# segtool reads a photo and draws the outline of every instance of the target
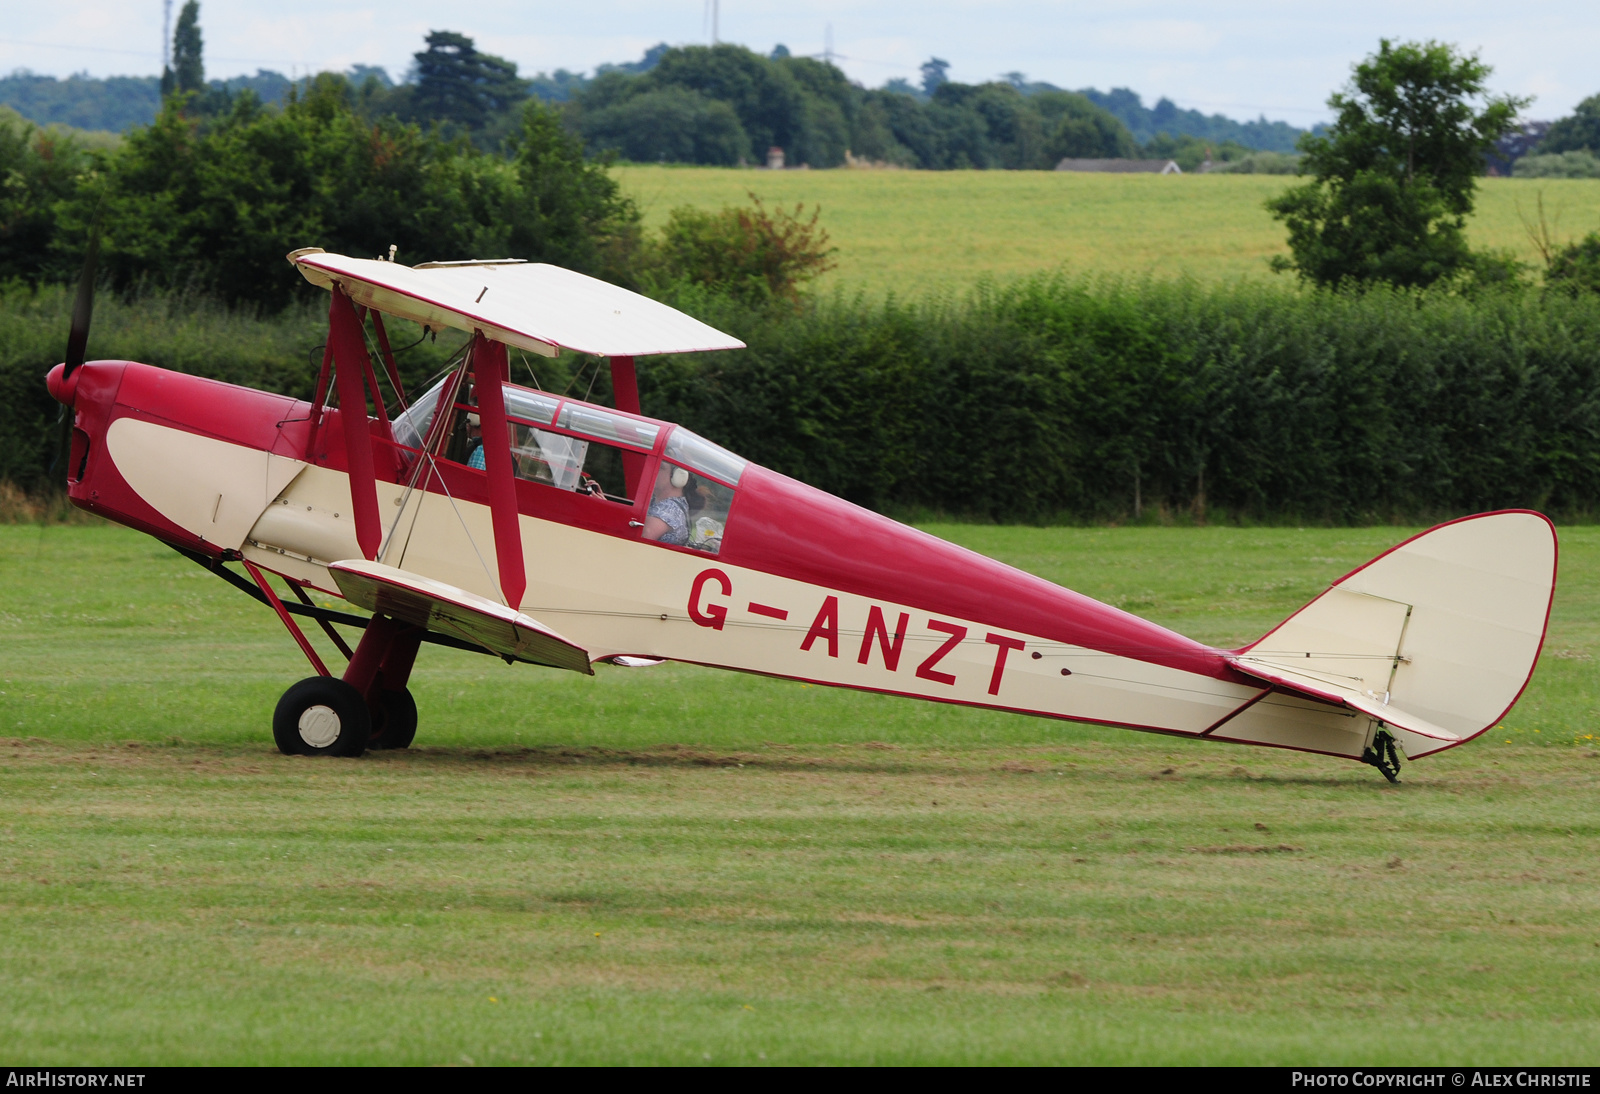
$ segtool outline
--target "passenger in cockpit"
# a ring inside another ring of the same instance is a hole
[[[691,484],[691,474],[686,470],[663,461],[660,465],[654,490],[642,533],[643,538],[680,546],[687,545],[689,537],[689,503],[684,492]]]

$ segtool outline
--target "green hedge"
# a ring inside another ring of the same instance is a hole
[[[639,368],[645,411],[685,424],[754,460],[870,507],[1002,521],[1119,520],[1142,516],[1334,523],[1425,519],[1503,506],[1531,506],[1574,520],[1600,512],[1600,299],[1521,291],[1471,298],[1375,290],[1361,295],[1300,291],[1288,286],[1095,281],[1041,278],[952,300],[885,302],[838,296],[814,302],[800,312],[752,310],[724,298],[684,292],[678,306],[748,340],[748,351],[642,360]],[[309,390],[323,323],[317,301],[267,321],[160,298],[101,305],[90,353],[130,358],[301,394]],[[62,291],[0,299],[0,476],[36,485],[50,454],[43,437],[54,412],[40,379],[64,342],[69,302]],[[545,387],[588,389],[589,361],[533,361]],[[409,354],[406,372],[417,380],[441,363],[452,340],[446,336]],[[610,397],[602,371],[592,397]]]
[[[691,309],[747,338],[751,351],[642,367],[647,408],[685,422],[750,457],[870,507],[1012,521],[1128,519],[1138,502],[1147,515],[1194,513],[1250,520],[1342,523],[1427,518],[1503,506],[1531,506],[1576,519],[1600,510],[1600,298],[1518,292],[1468,299],[1440,294],[1302,292],[1288,286],[1091,281],[1044,277],[952,302],[874,304],[835,298],[798,317],[753,320],[704,302]]]

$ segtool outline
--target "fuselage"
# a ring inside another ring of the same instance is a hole
[[[692,456],[694,435],[668,423],[507,385],[508,406],[544,408],[514,426],[539,470],[514,484],[528,585],[518,608],[587,650],[591,658],[668,659],[928,699],[1148,730],[1360,756],[1368,721],[1336,707],[1270,691],[1232,666],[1228,654],[1027,573],[918,531],[747,461]],[[294,582],[339,595],[327,564],[359,557],[339,412],[281,396],[130,362],[98,361],[82,365],[65,383],[52,372],[51,393],[76,409],[67,488],[74,504],[188,550],[249,561]],[[384,534],[377,561],[496,600],[500,591],[486,473],[458,453],[423,456],[374,422],[378,503]],[[679,466],[720,504],[706,534],[677,544],[646,536],[664,483]],[[551,453],[614,446],[626,471],[626,489],[586,492]]]

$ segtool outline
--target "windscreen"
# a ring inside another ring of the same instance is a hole
[[[720,480],[730,486],[737,486],[746,464],[743,459],[713,443],[706,440],[680,426],[675,428],[668,441],[664,451],[667,458]]]
[[[433,418],[444,381],[441,381],[410,405],[408,409],[393,420],[393,434],[397,444],[420,449]]]

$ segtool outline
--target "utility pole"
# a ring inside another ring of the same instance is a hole
[[[832,65],[834,60],[835,55],[833,47],[833,31],[831,23],[826,24],[824,59],[827,64]]]
[[[719,25],[720,7],[719,0],[704,0],[702,27],[703,33],[709,30],[709,42],[713,47],[719,43]]]
[[[171,12],[172,0],[163,0],[162,62],[163,73],[170,68],[171,56]]]

